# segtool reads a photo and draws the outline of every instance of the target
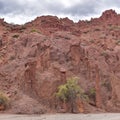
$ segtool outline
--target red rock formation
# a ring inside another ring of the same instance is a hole
[[[106,21],[107,20],[112,20],[118,17],[116,12],[115,11],[111,9],[112,10],[108,10],[104,12],[103,13],[101,17],[100,16],[101,19]]]
[[[57,103],[55,99],[55,93],[59,85],[65,83],[66,79],[70,77],[77,76],[79,79],[79,83],[86,93],[89,87],[96,85],[96,106],[104,110],[120,112],[119,105],[120,98],[119,91],[120,83],[119,85],[120,73],[120,29],[120,15],[113,10],[109,10],[104,12],[100,18],[91,19],[91,21],[79,21],[77,24],[67,18],[61,19],[57,17],[53,16],[45,16],[39,17],[32,21],[21,26],[19,25],[11,25],[4,22],[4,20],[0,20],[0,33],[1,37],[0,42],[0,89],[6,93],[7,93],[11,100],[13,105],[12,112],[15,112],[16,107],[15,107],[14,103],[17,103],[19,107],[21,104],[28,107],[27,101],[34,104],[32,106],[40,104],[41,109],[44,107],[51,111],[57,111]],[[80,101],[75,102],[82,113],[84,107],[84,112],[91,112],[93,108],[96,110],[96,107],[86,102],[83,105]],[[23,104],[18,102],[23,100],[21,99],[24,98]],[[96,62],[99,69],[95,67]],[[16,109],[19,111],[23,110],[20,107],[20,110]],[[34,113],[34,111],[30,111],[30,113]],[[28,96],[26,97],[26,102],[24,96]],[[90,106],[88,108],[84,106]],[[77,109],[74,110],[77,111]]]

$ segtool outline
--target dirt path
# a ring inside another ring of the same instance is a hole
[[[0,120],[120,120],[120,113],[116,113],[116,114],[111,113],[107,114],[106,113],[104,114],[62,114],[46,115],[5,115],[1,114],[0,116]]]

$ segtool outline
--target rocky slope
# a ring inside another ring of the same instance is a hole
[[[79,83],[86,93],[91,88],[95,88],[96,92],[95,100],[91,100],[90,102],[76,102],[75,112],[80,112],[80,109],[84,109],[83,112],[95,112],[99,111],[120,112],[120,95],[119,91],[120,87],[120,15],[112,10],[107,10],[98,18],[92,19],[89,21],[79,21],[77,24],[67,18],[60,19],[55,16],[45,16],[39,17],[32,21],[23,25],[13,25],[6,23],[2,18],[0,21],[0,90],[7,94],[9,96],[11,103],[11,107],[5,112],[20,113],[33,113],[56,112],[61,112],[61,107],[57,100],[55,99],[54,94],[57,90],[57,87],[65,82],[67,78],[75,76],[79,77]],[[70,113],[70,108],[65,111]]]

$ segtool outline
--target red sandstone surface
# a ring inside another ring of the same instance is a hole
[[[75,76],[79,77],[79,83],[84,90],[84,91],[88,91],[90,87],[95,87],[96,91],[96,101],[84,102],[77,101],[73,112],[120,112],[120,15],[112,10],[107,10],[98,18],[92,19],[89,21],[79,21],[77,24],[67,18],[60,19],[55,16],[44,16],[38,17],[34,20],[24,25],[13,25],[6,23],[2,18],[0,21],[0,90],[4,92],[9,98],[11,103],[9,108],[4,112],[11,113],[40,113],[61,112],[61,106],[55,98],[53,94],[57,91],[57,87],[65,82],[67,78]],[[65,112],[70,112],[69,103],[68,108]]]

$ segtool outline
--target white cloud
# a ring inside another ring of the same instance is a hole
[[[60,0],[59,2],[63,4],[64,6],[69,7],[70,7],[78,3],[82,3],[84,1],[82,0]],[[54,1],[55,1],[56,0],[54,0]]]
[[[120,12],[119,6],[120,4],[120,0],[114,0],[116,1],[110,0],[100,0],[102,1],[94,0],[11,0],[7,1],[3,0],[0,0],[0,16],[6,18],[4,19],[8,22],[12,22],[22,24],[33,19],[38,16],[50,14],[48,15],[55,15],[59,17],[68,17],[74,20],[74,21],[78,21],[80,19],[89,19],[92,17],[100,16],[103,11],[109,9],[115,9],[119,14]]]

